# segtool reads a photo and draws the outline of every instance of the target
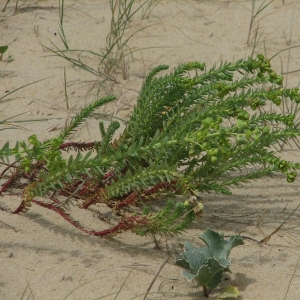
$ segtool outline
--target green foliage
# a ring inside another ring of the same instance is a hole
[[[0,46],[0,61],[2,61],[3,55],[7,50],[8,48],[8,46]]]
[[[147,217],[148,222],[147,226],[142,226],[133,231],[141,236],[148,235],[154,236],[158,233],[171,234],[177,234],[182,232],[186,228],[193,222],[195,218],[195,214],[194,209],[192,205],[186,205],[181,202],[177,202],[170,200],[168,200],[163,208],[159,212],[152,214],[150,212],[150,208],[145,206],[143,212]]]
[[[293,123],[295,115],[284,115],[277,113],[261,113],[260,109],[270,101],[278,105],[281,99],[288,98],[296,102],[300,101],[298,89],[282,89],[282,76],[277,76],[270,68],[270,63],[261,55],[256,59],[240,60],[234,63],[225,63],[218,68],[214,68],[198,76],[198,72],[204,69],[205,64],[193,63],[185,64],[179,67],[172,73],[159,78],[154,77],[159,72],[168,68],[161,66],[153,70],[146,79],[136,106],[129,123],[120,141],[131,145],[137,145],[141,136],[147,137],[148,149],[156,149],[154,156],[156,161],[165,161],[171,166],[176,164],[178,169],[182,170],[179,175],[180,181],[188,190],[211,191],[230,193],[228,187],[265,175],[273,171],[281,171],[290,176],[300,165],[286,162],[287,168],[281,166],[281,160],[270,150],[270,146],[282,141],[286,142],[291,138],[296,138],[299,132]],[[245,74],[241,79],[233,80],[234,72]],[[196,76],[184,76],[190,71],[196,72]],[[238,171],[237,176],[232,176],[232,171]],[[264,87],[269,82],[272,86]]]
[[[9,46],[1,46],[0,49],[0,54],[3,54],[7,51],[8,47]]]
[[[222,275],[224,271],[229,271],[230,261],[228,258],[232,248],[244,244],[240,236],[232,236],[229,240],[224,240],[224,236],[208,228],[199,238],[206,243],[207,247],[198,248],[188,242],[184,243],[184,254],[176,260],[176,264],[184,269],[182,274],[189,280],[195,280],[203,286],[205,296],[208,296],[208,288],[212,289],[217,287],[222,281]]]
[[[99,124],[102,140],[90,143],[75,143],[66,141],[70,134],[97,108],[114,99],[114,97],[105,97],[86,107],[70,122],[58,137],[42,142],[34,134],[25,142],[18,142],[13,148],[7,142],[0,151],[0,159],[7,162],[10,157],[15,157],[14,174],[11,178],[25,179],[28,184],[22,200],[26,203],[33,201],[35,196],[44,196],[52,193],[73,198],[79,206],[87,208],[90,204],[105,203],[119,215],[125,216],[120,210],[140,201],[154,201],[162,197],[171,198],[177,194],[194,195],[200,192],[214,192],[230,194],[230,188],[275,172],[286,173],[288,183],[296,179],[300,164],[283,160],[277,157],[272,147],[279,143],[287,143],[291,140],[296,140],[300,133],[299,124],[295,122],[295,114],[270,113],[262,109],[270,103],[277,105],[284,101],[300,102],[300,96],[297,88],[288,89],[282,87],[282,77],[277,75],[270,67],[270,61],[259,54],[256,59],[251,58],[239,60],[233,63],[226,62],[207,71],[204,63],[195,62],[182,64],[168,74],[158,77],[158,73],[167,71],[168,66],[158,66],[146,78],[130,120],[119,138],[115,138],[115,133],[121,124],[113,122],[105,129],[103,122]],[[165,232],[168,227],[174,232],[183,230],[186,225],[190,224],[190,215],[186,214],[186,219],[176,212],[179,207],[167,204],[161,211],[145,217],[142,212],[136,217],[146,228],[142,228],[131,218],[129,227],[124,220],[115,230],[139,228],[138,234]],[[70,149],[76,150],[77,154],[64,153]],[[180,227],[172,227],[177,217]],[[64,206],[55,202],[55,208]],[[172,212],[176,218],[172,220]]]

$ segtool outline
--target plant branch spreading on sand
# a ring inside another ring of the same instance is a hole
[[[166,75],[158,77],[159,73],[168,69],[165,65],[159,66],[150,72],[143,85],[136,105],[127,126],[119,138],[115,139],[115,133],[121,124],[114,121],[106,128],[101,121],[99,127],[102,139],[98,141],[77,143],[66,139],[96,109],[106,103],[115,100],[113,96],[105,97],[83,108],[57,137],[41,142],[36,135],[30,136],[27,142],[19,142],[13,147],[7,142],[0,151],[0,157],[5,167],[1,174],[2,187],[0,193],[11,192],[17,187],[23,189],[21,204],[11,213],[26,213],[33,203],[55,211],[77,228],[92,235],[101,236],[130,230],[140,235],[153,235],[157,233],[178,233],[185,229],[192,222],[203,207],[201,203],[189,201],[183,202],[176,200],[176,195],[196,195],[203,192],[213,192],[230,194],[230,188],[275,172],[285,173],[289,182],[295,181],[300,164],[286,161],[276,156],[272,147],[280,142],[286,143],[299,137],[299,125],[295,121],[295,115],[272,112],[264,112],[261,108],[270,103],[280,105],[281,101],[289,100],[299,104],[300,96],[297,88],[282,88],[282,78],[271,69],[269,61],[261,54],[256,58],[241,59],[233,63],[226,62],[209,70],[205,70],[205,64],[196,62],[182,64]],[[99,210],[99,203],[107,205],[113,214],[119,218],[116,224],[104,230],[98,231],[88,230],[71,218],[66,209],[72,204],[86,210],[92,205]],[[165,204],[159,211],[152,206],[159,200],[164,200]],[[37,196],[48,197],[48,201],[38,200]],[[69,154],[69,150],[77,151],[77,155]]]

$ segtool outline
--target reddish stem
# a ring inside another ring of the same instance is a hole
[[[73,225],[75,227],[87,233],[88,233],[88,230],[84,229],[79,223],[75,221],[66,213],[57,207],[55,205],[41,202],[37,200],[33,200],[33,202],[43,207],[50,209],[54,211],[60,215],[67,221]]]
[[[122,201],[116,204],[116,208],[119,208],[130,205],[131,204],[136,200],[137,196],[138,196],[136,192],[133,192]]]
[[[160,189],[165,188],[163,189],[170,188],[175,189],[175,187],[173,186],[177,181],[173,180],[175,181],[169,182],[161,182],[156,184],[156,185],[149,189],[143,192],[143,195],[147,195],[148,196],[156,193],[160,191]],[[132,192],[127,198],[121,202],[117,204],[117,208],[124,207],[122,206],[127,206],[131,204],[135,201],[138,196],[136,192]]]
[[[60,145],[59,149],[69,151],[70,149],[79,150],[93,150],[95,148],[96,142],[85,143],[69,142],[70,143],[65,143]]]
[[[18,214],[25,211],[26,209],[25,201],[23,200],[22,200],[18,208],[11,213],[14,214]]]
[[[144,192],[144,195],[149,195],[154,194],[158,192],[162,189],[172,188],[170,189],[174,190],[176,189],[174,185],[175,185],[176,182],[177,184],[177,180],[174,180],[170,182],[161,182],[156,184],[156,185],[149,189]]]
[[[78,229],[88,234],[96,236],[104,236],[113,234],[122,231],[130,230],[137,226],[143,225],[147,225],[148,221],[145,217],[137,216],[132,216],[122,220],[115,226],[105,230],[97,231],[90,231],[82,227],[79,223],[75,221],[66,213],[57,207],[51,204],[47,204],[39,201],[37,200],[33,200],[33,202],[41,206],[52,210],[56,212],[72,225]]]
[[[1,179],[7,171],[11,168],[15,166],[14,165],[19,161],[16,161],[11,164],[10,165],[6,164],[4,165],[8,166],[1,172],[0,177]]]
[[[89,198],[88,201],[87,201],[81,205],[82,210],[83,209],[86,209],[95,202],[96,202],[97,198],[98,197],[93,196]]]
[[[0,190],[0,195],[7,190],[13,181],[18,175],[18,171],[17,171],[13,174],[12,174],[10,178],[5,182]]]

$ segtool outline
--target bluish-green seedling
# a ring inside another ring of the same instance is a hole
[[[7,50],[8,48],[8,46],[0,46],[0,61],[2,61],[3,55]]]
[[[177,259],[175,263],[184,269],[183,272],[183,276],[190,280],[195,280],[202,285],[205,296],[209,297],[209,289],[216,288],[222,281],[223,272],[230,271],[229,267],[231,263],[228,258],[232,248],[245,243],[240,236],[236,235],[224,241],[224,235],[214,231],[208,228],[199,238],[204,241],[207,247],[198,248],[188,242],[184,242],[184,252],[182,256]]]

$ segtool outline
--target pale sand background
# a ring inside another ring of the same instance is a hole
[[[66,299],[142,299],[152,279],[165,258],[166,253],[152,249],[154,245],[151,240],[126,233],[111,239],[102,239],[82,234],[53,212],[33,205],[26,215],[16,215],[0,212],[0,299],[64,299],[70,292],[75,291]],[[19,12],[13,13],[15,2],[11,0],[5,12],[1,14],[0,29],[0,45],[10,44],[8,53],[14,56],[14,62],[6,63],[7,53],[0,65],[0,96],[21,86],[44,78],[48,79],[25,88],[2,100],[0,110],[0,120],[25,112],[19,119],[51,119],[43,122],[30,122],[21,124],[28,130],[1,130],[0,145],[7,141],[23,140],[35,132],[41,139],[56,135],[68,119],[87,103],[95,100],[97,91],[96,77],[81,70],[77,70],[64,60],[53,56],[41,46],[51,46],[51,42],[63,49],[58,33],[58,1],[52,0],[38,1],[19,1]],[[246,46],[248,29],[251,13],[251,1],[186,1],[162,0],[148,19],[142,21],[140,13],[134,17],[126,34],[128,36],[137,29],[148,26],[133,37],[128,46],[136,51],[133,59],[128,60],[130,78],[125,81],[117,74],[119,83],[110,85],[101,95],[112,93],[116,95],[118,104],[113,103],[100,110],[98,114],[116,112],[119,117],[127,118],[135,101],[145,75],[150,69],[159,64],[168,64],[172,67],[184,61],[204,61],[209,67],[222,61],[242,58],[251,54],[252,46]],[[299,179],[293,184],[288,184],[283,176],[274,176],[247,185],[234,191],[234,196],[204,195],[205,213],[202,219],[184,235],[177,237],[181,241],[188,240],[197,244],[197,237],[207,226],[226,234],[239,233],[260,240],[274,230],[299,203]],[[300,299],[300,271],[298,267],[292,277],[299,255],[299,229],[281,231],[263,246],[247,241],[245,246],[236,248],[232,252],[232,273],[224,283],[237,285],[241,292],[240,299],[283,299],[292,279],[287,299]],[[65,4],[65,31],[71,49],[88,49],[96,51],[105,46],[105,37],[109,30],[110,18],[108,1],[96,0],[81,1],[67,0]],[[300,1],[276,0],[259,16],[261,37],[255,53],[266,52],[269,57],[282,49],[300,44]],[[147,299],[203,299],[202,289],[191,286],[181,277],[181,270],[171,264],[167,264],[158,277]],[[272,65],[278,71],[291,71],[300,69],[300,49],[296,48],[275,58]],[[99,138],[98,119],[90,118],[71,139],[91,142]],[[74,210],[72,215],[88,228],[98,229],[108,225],[93,216],[91,212]],[[20,200],[17,196],[6,196],[0,199],[1,205],[16,207]],[[66,109],[63,78],[64,66],[66,70],[70,110]],[[294,149],[280,153],[285,158],[300,160],[299,150]],[[287,85],[292,86],[299,84],[299,71],[288,75]],[[289,227],[299,225],[300,212],[291,217]],[[176,247],[178,240],[174,239],[170,242]],[[0,4],[1,10],[7,0],[2,0]],[[218,291],[211,298],[216,299]],[[258,221],[261,227],[256,227]]]

